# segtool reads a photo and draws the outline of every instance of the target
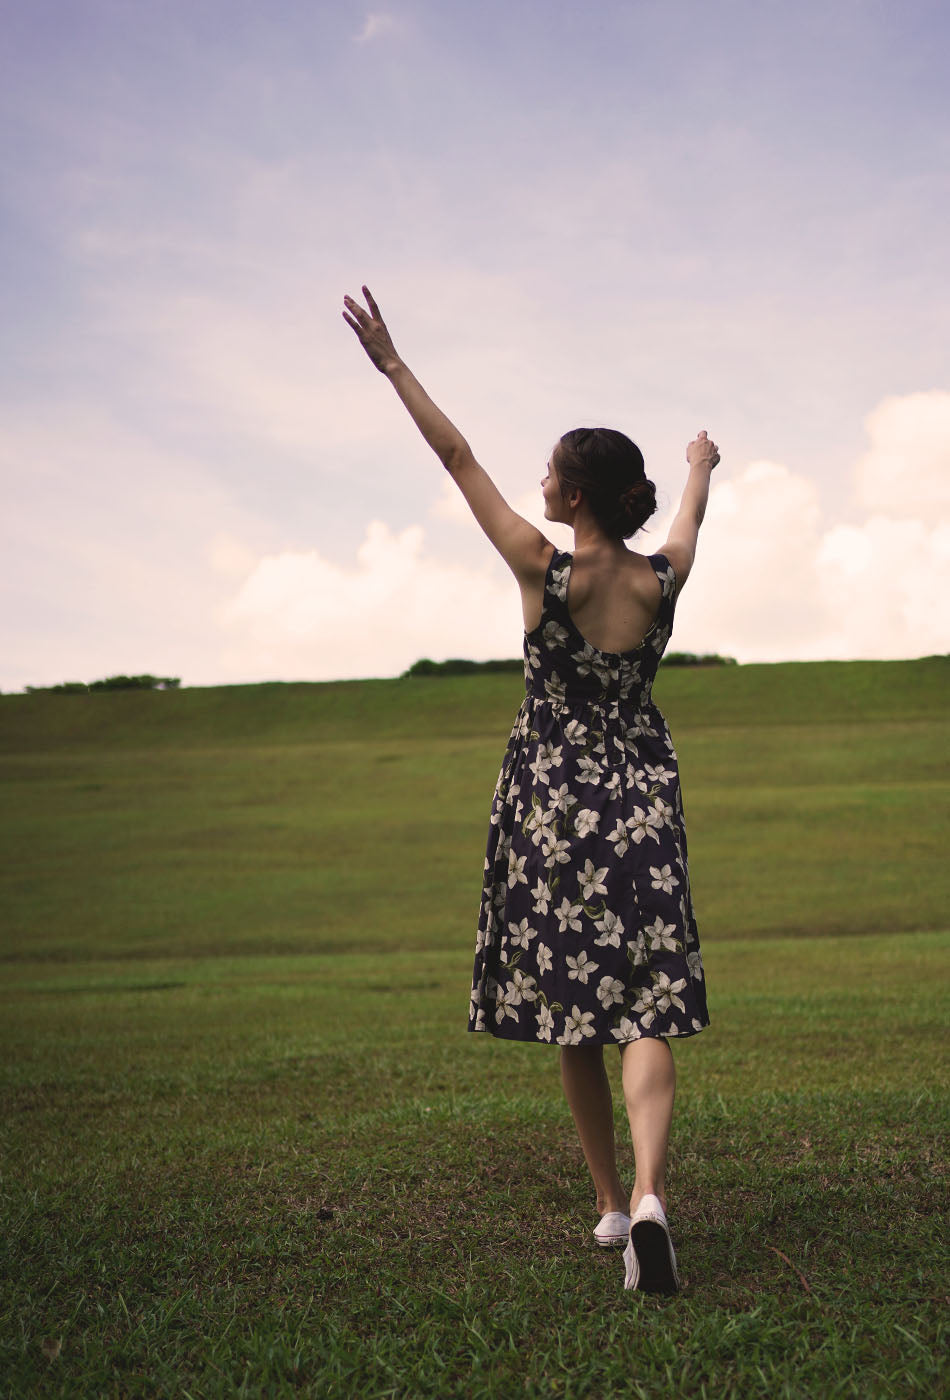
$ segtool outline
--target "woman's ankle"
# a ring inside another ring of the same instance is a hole
[[[627,1214],[627,1195],[618,1179],[615,1188],[611,1191],[597,1191],[596,1203],[598,1212],[601,1216],[610,1213],[618,1213]]]
[[[629,1212],[632,1217],[645,1195],[653,1195],[658,1198],[665,1214],[667,1206],[665,1187],[650,1186],[646,1188],[641,1188],[635,1186],[630,1199]]]

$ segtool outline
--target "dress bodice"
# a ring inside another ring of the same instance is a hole
[[[676,576],[667,558],[660,553],[648,557],[663,589],[656,618],[638,646],[619,653],[597,649],[582,636],[568,613],[567,597],[572,558],[569,552],[555,550],[546,573],[541,620],[537,627],[525,634],[524,647],[526,692],[530,696],[558,707],[572,708],[584,704],[631,707],[635,712],[651,704],[652,685],[662,656],[670,638],[676,599]]]

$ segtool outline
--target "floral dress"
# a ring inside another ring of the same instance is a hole
[[[663,590],[657,618],[639,646],[624,653],[603,652],[585,641],[570,618],[566,602],[572,555],[555,550],[547,571],[541,622],[524,640],[526,695],[514,723],[493,798],[468,1029],[510,1039],[575,1044],[623,1044],[641,1037],[691,1036],[708,1024],[703,968],[689,885],[686,838],[676,756],[665,720],[651,698],[651,687],[671,632],[677,588],[673,567],[662,553],[649,557]]]

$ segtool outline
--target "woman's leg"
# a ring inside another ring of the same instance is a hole
[[[622,1046],[622,1081],[635,1157],[636,1175],[630,1206],[631,1215],[644,1194],[651,1193],[657,1196],[666,1209],[665,1170],[675,1090],[675,1069],[671,1050],[665,1039],[644,1037]]]
[[[601,1046],[562,1046],[560,1059],[562,1083],[574,1120],[588,1166],[596,1188],[598,1210],[602,1215],[613,1210],[626,1213],[627,1199],[617,1171],[612,1099]]]

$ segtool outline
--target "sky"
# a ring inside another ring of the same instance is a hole
[[[639,442],[661,507],[633,548],[658,551],[686,479],[685,444],[704,427],[721,447],[694,570],[680,600],[672,647],[757,661],[909,657],[948,651],[950,612],[950,337],[947,312],[950,210],[950,11],[936,0],[609,0],[589,5],[513,0],[480,3],[204,0],[0,0],[0,571],[0,690],[145,671],[196,685],[397,675],[418,658],[518,656],[523,636],[517,585],[341,317],[342,294],[371,286],[402,356],[457,425],[511,504],[566,549],[571,531],[543,523],[540,481],[555,439],[574,425],[617,426]]]

